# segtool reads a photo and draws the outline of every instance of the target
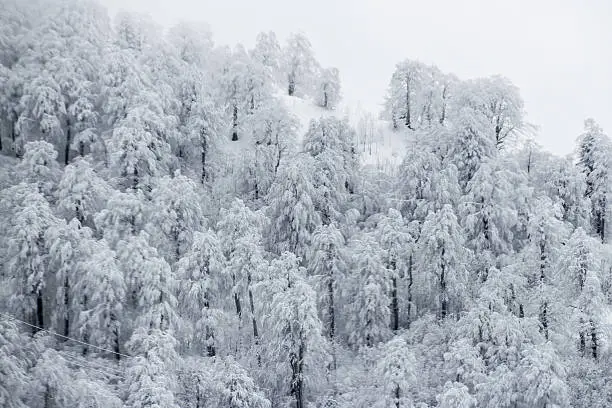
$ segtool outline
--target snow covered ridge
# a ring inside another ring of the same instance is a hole
[[[526,128],[518,90],[502,78],[461,81],[415,61],[400,62],[391,78],[388,97],[380,116],[342,101],[338,70],[320,67],[305,35],[294,35],[282,47],[273,33],[260,33],[254,49],[217,47],[204,25],[184,23],[165,32],[144,15],[122,14],[112,23],[98,3],[74,0],[0,1],[0,407],[259,408],[284,407],[612,407],[612,251],[610,245],[610,182],[612,149],[608,137],[594,120],[587,120],[574,158],[558,158],[529,143],[511,143]]]

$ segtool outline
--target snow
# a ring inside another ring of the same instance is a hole
[[[284,92],[279,90],[276,95],[285,105],[300,120],[300,128],[298,133],[299,143],[306,132],[310,121],[322,117],[334,116],[341,119],[345,117],[358,133],[356,143],[361,162],[365,166],[371,166],[384,171],[393,172],[401,162],[407,145],[408,136],[402,132],[392,132],[390,124],[386,121],[377,119],[377,115],[364,110],[356,103],[341,101],[340,105],[334,110],[323,109],[315,104],[310,100],[288,95]],[[373,137],[365,137],[360,121],[363,121],[367,116],[372,120]]]

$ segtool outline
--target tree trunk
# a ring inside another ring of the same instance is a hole
[[[205,137],[201,137],[201,180],[202,184],[205,184],[208,180],[208,175],[206,169],[207,152],[208,148],[207,141]]]
[[[391,320],[392,327],[391,327],[393,331],[397,331],[399,328],[399,310],[398,291],[397,276],[395,275],[396,271],[396,262],[391,260],[390,265],[390,269],[393,275],[392,279],[391,302],[392,322]]]
[[[36,325],[41,328],[44,329],[44,303],[42,290],[38,289],[36,294],[37,298],[36,299]]]
[[[448,306],[446,290],[445,264],[443,262],[440,275],[440,287],[441,309],[441,319],[446,318]],[[443,259],[445,251],[443,247],[441,256]]]
[[[238,107],[234,103],[233,107],[233,111],[232,132],[232,141],[237,141],[238,139]]]
[[[295,91],[295,74],[293,73],[291,73],[288,78],[288,94],[289,96],[293,96]]]
[[[583,357],[586,350],[586,335],[584,329],[584,321],[581,317],[580,321],[579,338],[579,352]]]
[[[303,373],[303,363],[305,347],[304,343],[301,338],[297,356],[293,351],[290,355],[290,363],[292,371],[291,388],[291,394],[295,399],[295,408],[304,408],[304,403],[303,388],[304,384]]]
[[[327,288],[328,296],[328,304],[329,326],[328,330],[330,341],[334,341],[336,325],[335,320],[335,310],[334,287],[334,283],[333,278],[330,273],[328,276]]]
[[[406,76],[406,114],[405,123],[408,128],[412,130],[413,129],[411,121],[411,114],[410,110],[411,110],[410,89],[410,77],[408,73]]]
[[[323,107],[327,109],[328,107],[328,95],[326,89],[324,92],[324,100]]]
[[[70,147],[72,140],[71,126],[70,121],[67,120],[67,125],[66,123],[67,128],[66,135],[66,142],[64,152],[65,155],[64,160],[64,164],[68,166],[70,159]]]
[[[69,293],[70,289],[69,279],[66,277],[63,284],[64,296],[64,300],[63,298],[65,311],[64,323],[64,327],[63,332],[64,332],[64,336],[68,337],[70,334],[70,297]]]
[[[540,320],[542,326],[542,330],[545,338],[547,340],[549,339],[548,320],[548,302],[544,301],[541,307]]]
[[[400,408],[400,389],[399,385],[396,385],[395,390],[395,404],[396,408]]]
[[[113,346],[114,356],[116,360],[116,361],[120,361],[121,356],[120,355],[120,336],[119,323],[116,317],[113,312],[110,317],[112,328],[113,326]]]
[[[241,306],[240,300],[237,293],[235,293],[234,296],[235,305],[238,318],[241,319],[242,315]]]
[[[596,326],[593,320],[591,318],[590,322],[591,330],[591,341],[592,355],[594,359],[597,359],[598,353],[598,346],[597,337]]]
[[[446,101],[447,97],[448,85],[445,85],[443,89],[442,96],[442,101],[443,99],[442,106],[442,110],[440,118],[440,124],[443,125],[445,121],[446,117]]]
[[[413,279],[413,259],[412,254],[409,255],[408,276],[408,286],[407,303],[408,301],[407,310],[407,324],[408,328],[410,327],[412,310],[412,301],[413,297],[412,293]]]

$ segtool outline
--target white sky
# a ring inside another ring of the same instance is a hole
[[[584,119],[593,116],[612,136],[612,0],[394,0],[101,0],[112,12],[122,9],[147,12],[161,24],[170,25],[180,20],[204,21],[211,25],[216,44],[234,44],[240,42],[251,48],[258,32],[273,30],[282,42],[292,32],[301,31],[310,39],[317,58],[323,65],[338,67],[342,77],[344,98],[351,103],[360,103],[364,108],[378,113],[391,74],[396,63],[405,58],[417,59],[463,78],[499,74],[506,76],[519,86],[528,112],[528,120],[540,127],[538,140],[547,149],[560,155],[573,151],[575,138],[581,133]]]

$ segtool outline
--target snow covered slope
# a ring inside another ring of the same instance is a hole
[[[332,111],[321,108],[309,100],[291,96],[279,92],[276,96],[282,100],[285,105],[300,121],[299,137],[302,138],[307,130],[310,121],[321,117],[334,116],[341,118],[347,118],[356,131],[356,144],[361,157],[362,165],[371,166],[387,172],[395,171],[403,158],[407,142],[405,133],[391,131],[390,124],[379,119],[371,113],[367,112],[356,105],[342,102],[337,109]]]

